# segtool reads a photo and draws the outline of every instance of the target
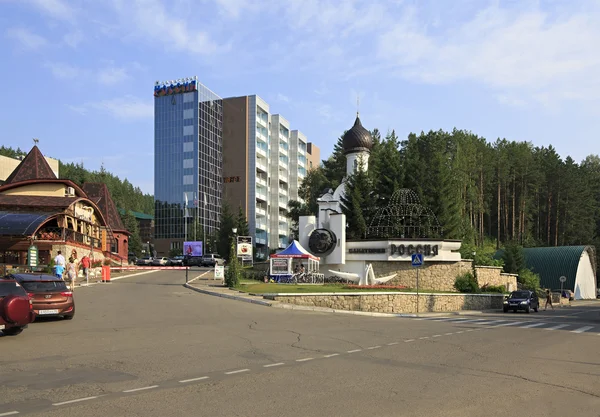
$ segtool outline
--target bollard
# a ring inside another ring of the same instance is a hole
[[[189,267],[186,267],[185,279],[186,285],[188,282],[188,273]]]
[[[110,283],[111,275],[110,268],[111,267],[107,265],[103,265],[102,268],[102,282]]]

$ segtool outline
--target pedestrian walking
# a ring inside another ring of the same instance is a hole
[[[57,264],[54,267],[54,272],[57,278],[63,279],[63,275],[65,267],[63,265]]]
[[[549,289],[547,289],[546,292],[546,300],[544,310],[546,310],[548,306],[549,304],[553,311],[554,309],[552,302],[552,295]]]
[[[67,266],[67,276],[69,283],[71,291],[73,292],[76,279],[77,271],[75,260],[73,257],[69,257],[69,262]]]
[[[63,270],[66,265],[65,257],[63,256],[61,251],[60,250],[57,252],[57,256],[54,259],[54,261],[55,265],[59,265],[63,267]]]
[[[85,278],[87,283],[89,280],[89,274],[90,262],[91,264],[90,258],[86,255],[85,254],[81,260],[80,264],[83,271],[84,278]]]

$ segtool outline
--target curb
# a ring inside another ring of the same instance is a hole
[[[302,306],[291,304],[275,304],[271,307],[278,308],[294,310],[313,311],[320,312],[337,313],[363,316],[382,317],[390,318],[395,317],[408,317],[412,315],[404,314],[388,313],[366,312],[359,311],[339,310],[320,307],[316,307]]]
[[[266,306],[272,306],[272,304],[268,302],[259,300],[250,299],[242,297],[211,291],[201,289],[193,286],[187,283],[183,285],[184,287],[197,292],[209,295],[240,301]]]

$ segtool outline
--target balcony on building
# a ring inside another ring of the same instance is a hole
[[[257,204],[256,209],[256,214],[257,218],[260,217],[262,217],[266,218],[267,213],[266,209],[266,205],[261,205]],[[264,218],[263,220],[265,220]]]
[[[255,239],[257,245],[268,245],[267,232],[263,230],[262,231],[258,231],[259,229],[257,226],[257,230],[256,234]]]
[[[257,155],[259,155],[265,158],[268,158],[269,150],[268,145],[264,142],[257,140],[256,145],[256,151]]]
[[[279,167],[284,168],[282,169],[288,170],[289,159],[286,157],[280,155],[279,158]]]
[[[290,142],[289,141],[289,130],[283,127],[280,127],[279,132],[279,137],[280,141],[284,141],[286,143]]]
[[[289,180],[289,176],[287,170],[279,169],[278,172],[279,176],[278,174],[279,181],[287,184]]]
[[[268,143],[269,137],[268,132],[266,128],[262,128],[259,126],[257,126],[256,133],[257,141],[260,141],[266,143],[264,144]]]
[[[261,174],[263,175],[256,175],[256,185],[258,185],[266,188],[267,186],[267,175],[265,174]]]
[[[257,171],[262,172],[266,174],[268,172],[267,167],[267,165],[268,163],[266,158],[262,157],[259,155],[257,155],[256,164]]]
[[[281,239],[281,237],[278,241],[278,249],[283,249],[287,247],[288,245],[288,239],[286,238]]]
[[[288,190],[280,185],[279,188],[279,192],[280,196],[288,197]]]
[[[289,199],[286,197],[279,197],[278,200],[278,206],[280,209],[284,209],[287,210],[288,206]]]
[[[267,229],[267,225],[266,221],[260,220],[257,218],[255,225],[256,230],[259,231],[257,230],[263,231],[266,235]]]
[[[262,187],[257,185],[256,190],[256,199],[262,201],[266,202],[267,200],[267,191],[266,187]]]
[[[298,148],[298,154],[301,155],[306,155],[307,150],[307,146],[306,143],[299,141]]]

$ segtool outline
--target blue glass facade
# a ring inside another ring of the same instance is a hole
[[[159,96],[155,96],[155,142],[154,146],[155,164],[155,236],[158,252],[165,253],[168,245],[168,249],[180,248],[184,240],[193,240],[193,235],[186,236],[186,221],[188,231],[191,233],[195,219],[206,231],[207,235],[218,229],[222,194],[222,106],[221,99],[199,83],[196,91],[191,91]],[[202,240],[202,236],[195,239]]]

